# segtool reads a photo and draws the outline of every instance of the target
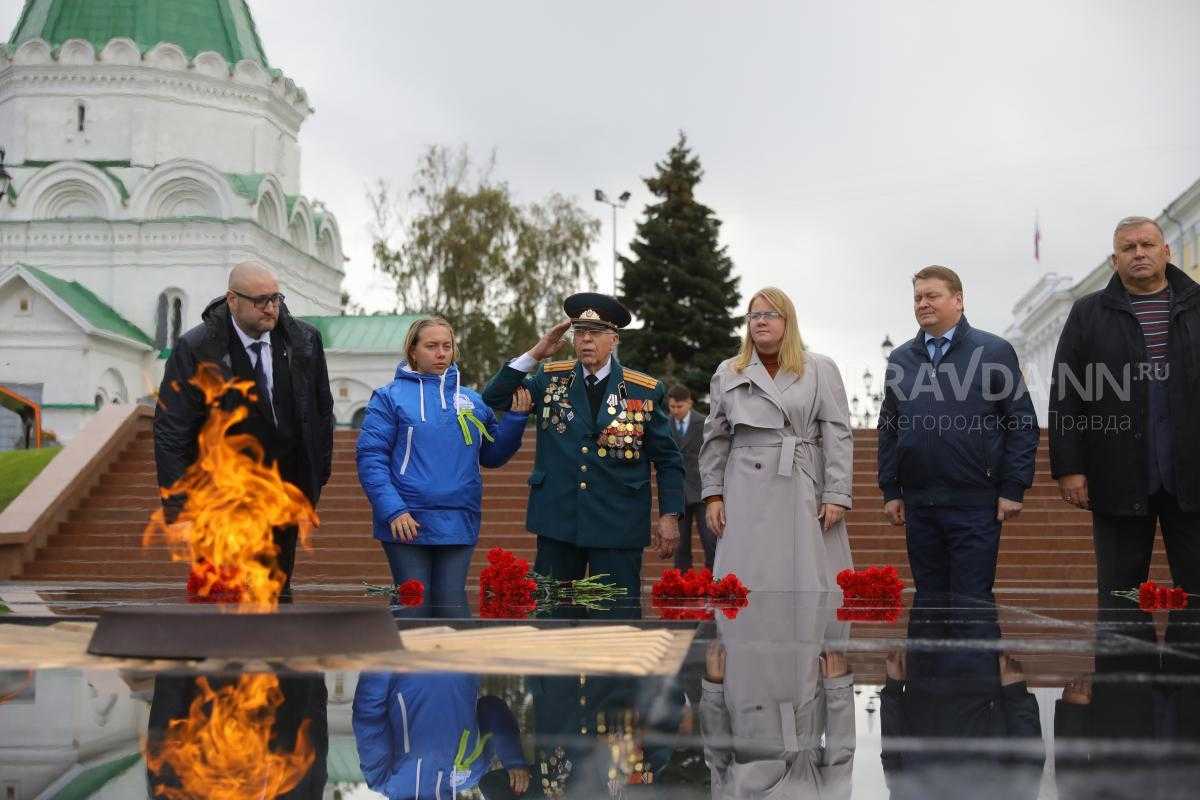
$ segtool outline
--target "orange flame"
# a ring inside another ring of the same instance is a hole
[[[312,767],[316,755],[309,733],[312,720],[303,720],[297,733],[294,751],[290,753],[272,753],[269,746],[277,710],[284,701],[278,678],[271,674],[241,675],[236,684],[213,690],[204,676],[196,679],[198,694],[192,702],[186,719],[171,720],[160,743],[151,748],[146,742],[142,748],[146,763],[156,782],[154,793],[169,800],[246,800],[250,798],[273,798],[294,788]],[[169,766],[181,786],[175,787],[157,782],[164,766]]]
[[[203,393],[209,414],[198,437],[198,458],[175,484],[160,491],[163,497],[185,493],[185,505],[175,522],[167,523],[163,509],[154,512],[143,534],[143,547],[160,535],[169,544],[173,561],[190,561],[198,596],[228,594],[230,580],[240,591],[239,611],[275,610],[286,576],[277,564],[278,550],[271,535],[274,527],[298,526],[300,544],[307,546],[309,533],[318,523],[316,512],[301,491],[281,478],[277,465],[264,466],[263,446],[252,435],[227,433],[250,414],[244,404],[227,411],[221,408],[221,398],[229,391],[240,392],[253,400],[254,381],[224,378],[216,365],[203,362],[190,382]]]

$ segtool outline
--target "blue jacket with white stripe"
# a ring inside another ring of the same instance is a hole
[[[495,695],[479,696],[480,680],[477,675],[441,673],[382,673],[362,672],[359,677],[352,708],[352,723],[362,773],[369,787],[392,800],[451,800],[479,783],[494,758],[498,758],[506,769],[529,766],[523,756],[518,725],[509,707]]]
[[[481,517],[482,480],[479,465],[492,468],[504,465],[520,447],[527,415],[509,412],[500,420],[475,390],[461,386],[458,365],[451,365],[443,376],[416,372],[401,363],[392,382],[373,393],[357,443],[357,467],[360,483],[372,506],[375,538],[391,542],[390,521],[408,511],[420,525],[416,545],[473,545],[478,539]],[[466,421],[470,442],[466,441],[458,411],[471,411],[495,441],[488,441],[474,424]]]

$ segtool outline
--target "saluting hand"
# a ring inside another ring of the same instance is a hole
[[[565,342],[564,337],[572,322],[568,319],[557,324],[547,332],[529,352],[532,357],[539,361],[544,360],[559,350]]]

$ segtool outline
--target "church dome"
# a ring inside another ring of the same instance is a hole
[[[181,48],[189,59],[202,52],[211,51],[221,54],[231,65],[248,58],[270,69],[250,11],[245,0],[26,0],[23,11],[9,41],[10,49],[14,50],[26,41],[41,38],[54,48],[71,39],[87,39],[99,52],[111,39],[124,37],[133,40],[143,53],[162,43],[174,44]]]

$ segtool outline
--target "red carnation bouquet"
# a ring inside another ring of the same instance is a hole
[[[563,581],[534,572],[526,560],[503,548],[497,547],[489,551],[487,557],[488,563],[479,575],[480,597],[480,616],[486,618],[522,618],[540,609],[547,609],[566,604],[596,610],[604,610],[608,602],[627,596],[626,589],[601,581],[607,574],[599,574],[571,581]]]
[[[837,610],[837,620],[844,621],[896,622],[902,609],[901,596],[904,586],[894,566],[872,566],[862,570],[845,569],[838,573],[836,580],[843,593],[843,605]]]
[[[734,619],[741,609],[749,605],[749,590],[734,573],[729,573],[717,582],[708,568],[694,568],[685,573],[673,568],[665,571],[652,587],[652,604],[663,619],[688,620],[712,620],[719,609],[727,618]]]
[[[1188,608],[1190,595],[1182,588],[1160,585],[1152,580],[1148,580],[1139,585],[1138,590],[1114,591],[1113,595],[1137,601],[1140,609],[1144,611],[1169,610],[1179,610]]]
[[[364,583],[366,594],[370,596],[386,596],[389,600],[389,605],[396,606],[413,607],[421,605],[423,601],[425,588],[423,583],[416,579],[409,579],[398,585],[392,586],[381,586]]]

